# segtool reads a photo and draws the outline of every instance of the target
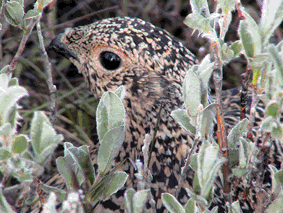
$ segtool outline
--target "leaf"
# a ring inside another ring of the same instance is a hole
[[[282,185],[283,185],[283,170],[281,170],[277,172],[274,174],[274,177],[279,184]]]
[[[97,131],[100,143],[101,143],[102,140],[107,131],[115,127],[121,126],[125,125],[125,110],[123,104],[121,100],[115,93],[111,92],[105,92],[102,96],[98,105],[96,113]]]
[[[270,45],[269,50],[269,52],[276,68],[276,76],[278,79],[281,85],[283,84],[283,65],[281,55],[280,57],[279,53],[274,45]]]
[[[197,30],[206,37],[214,41],[216,41],[218,40],[217,35],[215,31],[210,25],[209,20],[202,16],[202,15],[196,13],[192,13],[188,15],[184,21],[184,25],[185,24],[189,27],[195,30]]]
[[[11,154],[6,148],[0,147],[0,161],[2,161],[6,160],[11,157]]]
[[[218,172],[222,165],[226,160],[225,158],[219,156],[219,150],[218,146],[212,145],[207,141],[204,141],[203,145],[202,146],[198,155],[198,174],[199,182],[201,189],[201,195],[205,198],[207,199],[210,194],[210,192]]]
[[[210,14],[208,5],[207,0],[191,0],[190,3],[192,10],[192,12],[197,14],[202,15],[205,17],[209,16],[209,14]]]
[[[264,1],[263,1],[261,18],[259,26],[260,28],[260,32],[262,39],[263,44],[266,44],[269,40],[269,39],[275,30],[280,24],[282,22],[283,16],[283,1],[281,0],[276,1],[272,0],[266,0]]]
[[[271,132],[274,126],[275,123],[276,125],[276,120],[271,116],[269,116],[264,119],[263,120],[261,124],[261,129],[265,131],[266,132]]]
[[[228,62],[233,59],[234,55],[233,49],[232,51],[228,46],[227,43],[224,43],[221,48],[222,58],[222,60]]]
[[[235,148],[238,144],[239,139],[242,135],[248,131],[247,122],[248,121],[246,118],[242,120],[234,127],[233,127],[228,136],[227,139],[229,147],[229,149],[231,149]]]
[[[41,111],[37,111],[36,113],[35,111],[31,124],[31,129],[30,133],[31,143],[36,157],[38,161],[38,163],[44,163],[45,160],[48,159],[48,155],[50,155],[56,147],[59,142],[63,140],[63,136],[60,134],[57,135],[49,120],[46,115],[42,112]]]
[[[245,175],[248,171],[248,169],[244,168],[236,167],[238,168],[232,168],[232,172],[236,177],[240,178]]]
[[[3,136],[8,137],[11,133],[12,128],[10,123],[6,123],[1,126],[0,127],[0,136]],[[0,141],[4,139],[5,138],[1,139],[0,137]]]
[[[132,188],[131,188],[127,190],[126,191],[124,194],[125,201],[125,205],[127,210],[127,212],[133,212],[133,200],[134,194],[137,192]]]
[[[214,123],[216,115],[216,109],[214,104],[211,104],[206,107],[205,108],[202,112],[203,116],[202,114],[201,126],[200,130],[202,137],[211,136],[212,136],[213,133]]]
[[[8,22],[12,25],[17,27],[21,27],[22,21],[24,14],[23,6],[19,3],[15,1],[8,1],[6,4],[6,9],[4,15],[7,21]]]
[[[265,110],[265,115],[267,116],[271,116],[275,118],[280,114],[280,108],[277,102],[273,101],[270,101],[266,107]]]
[[[192,71],[193,68],[186,72],[186,73],[183,84],[183,88],[184,102],[186,107],[188,111],[188,115],[191,116],[195,117],[196,116],[198,112],[198,108],[201,103],[201,82],[196,72]]]
[[[80,170],[84,176],[85,177],[89,180],[91,185],[93,184],[95,180],[95,175],[94,177],[95,172],[93,167],[91,157],[90,159],[89,147],[85,145],[82,146],[78,148],[76,147],[71,147],[67,150],[73,154],[71,156],[76,163],[80,169]]]
[[[122,187],[123,187],[128,177],[128,176],[125,172],[121,171],[116,171],[118,172],[115,172],[113,177],[111,181],[111,182],[103,193],[103,199],[105,199],[111,195],[115,193]]]
[[[247,167],[249,163],[250,157],[251,157],[254,146],[255,145],[251,144],[242,137],[240,137],[239,144],[240,142],[239,155],[239,164],[240,168],[247,168]]]
[[[101,173],[105,173],[110,166],[113,160],[117,154],[125,138],[125,131],[124,126],[119,126],[111,129],[107,132],[100,143],[101,143],[101,145],[98,153],[98,157],[97,161],[99,166],[99,172]]]
[[[182,127],[183,128],[187,131],[188,131],[192,134],[195,134],[195,128],[190,122],[191,119],[190,118],[187,114],[186,110],[184,109],[178,109],[173,111],[172,110],[171,115]]]
[[[94,185],[95,186],[91,187],[89,195],[91,198],[92,203],[95,204],[100,200],[101,196],[103,196],[105,192],[111,183],[114,175],[115,171],[111,170],[107,175],[103,176],[102,180]]]
[[[194,199],[190,198],[186,204],[185,207],[185,212],[188,213],[195,213],[195,211],[197,207],[196,206],[196,201],[195,203]]]
[[[224,40],[224,39],[229,28],[229,26],[232,20],[232,15],[231,11],[227,11],[230,9],[224,9],[223,11],[222,9],[222,14],[219,18],[218,20],[218,24],[220,29],[220,33],[219,38]],[[224,12],[224,16],[223,14]]]
[[[28,145],[28,140],[29,140],[26,135],[24,135],[20,134],[19,136],[18,134],[14,140],[12,148],[12,152],[15,153],[21,153],[25,151],[27,149]]]
[[[50,194],[50,192],[54,192],[61,202],[63,202],[64,201],[66,196],[66,192],[63,190],[56,187],[49,186],[41,182],[40,183],[40,188],[46,193]]]
[[[31,19],[40,15],[42,15],[35,9],[30,9],[32,10],[28,10],[28,11],[25,15],[23,19],[25,20],[30,19]]]
[[[14,86],[19,86],[18,79],[16,78],[11,78],[9,82],[9,87]]]
[[[15,105],[18,100],[24,96],[28,95],[26,89],[20,86],[12,86],[8,88],[4,89],[2,86],[3,90],[0,89],[0,126],[5,123],[9,122],[9,118],[11,111],[13,111]],[[3,83],[8,85],[8,82]],[[1,74],[4,75],[6,74]],[[1,79],[0,82],[1,84]]]
[[[2,75],[8,76],[5,74],[7,72],[10,66],[11,65],[7,65],[3,66],[0,72],[1,76]],[[2,26],[2,25],[1,24],[1,26]],[[1,85],[1,82],[0,84]],[[0,87],[1,89],[1,86]]]
[[[197,171],[197,155],[199,154],[196,153],[192,155],[190,162],[190,167],[195,171]]]
[[[59,172],[65,180],[67,185],[68,190],[69,189],[73,189],[76,188],[77,184],[79,181],[76,175],[75,174],[73,163],[73,161],[68,157],[58,157],[56,160],[56,166]]]
[[[203,82],[203,86],[207,89],[208,89],[208,84],[211,77],[211,75],[213,71],[214,62],[211,62],[210,60],[210,56],[208,53],[202,60],[200,64],[198,64],[197,73],[198,71],[199,77],[200,77],[202,82]]]
[[[44,113],[40,111],[36,111],[34,114],[31,124],[30,139],[31,137],[32,146],[36,154],[40,154],[43,149],[44,148],[41,143],[42,138],[42,134],[44,134],[50,137],[50,133],[52,137],[55,135],[55,131],[53,129],[53,131],[49,128],[51,125],[50,121]],[[44,129],[44,126],[47,128],[49,129]],[[46,130],[48,130],[44,133],[42,133]]]
[[[248,25],[248,31],[251,35],[252,42],[254,53],[253,55],[255,56],[261,54],[262,48],[262,39],[260,34],[260,30],[256,22],[247,12],[243,11],[244,17],[245,15],[245,20]]]
[[[170,213],[185,213],[185,211],[181,204],[180,204],[174,196],[168,193],[162,193],[161,198],[162,202],[167,209]]]
[[[53,192],[51,192],[47,200],[48,201],[44,201],[47,203],[44,203],[43,208],[43,210],[41,211],[48,213],[57,213],[56,206],[56,194]]]
[[[282,206],[283,200],[283,195],[281,194],[276,198],[275,199],[270,205],[269,205],[267,210],[265,211],[268,213],[279,213],[283,212],[283,204]]]
[[[271,132],[272,136],[277,139],[280,140],[282,139],[283,131],[282,125],[278,122],[276,121],[274,124],[274,125]]]
[[[189,197],[193,198],[197,203],[199,203],[204,206],[208,206],[208,201],[203,197],[199,195],[197,195],[189,190],[190,189],[186,188],[186,192],[188,193]]]
[[[15,213],[17,212],[13,210],[12,206],[8,203],[3,194],[2,189],[0,189],[0,212],[11,213]]]
[[[242,213],[242,210],[241,209],[239,200],[236,201],[231,204],[232,209],[232,213]]]
[[[123,100],[126,95],[126,90],[124,86],[122,85],[118,87],[114,92],[121,100],[122,102]]]
[[[234,42],[228,47],[232,50],[233,50],[234,54],[234,57],[238,56],[238,55],[241,51],[243,47],[242,43],[238,40]]]
[[[48,146],[43,149],[41,153],[40,153],[35,156],[35,161],[39,164],[44,165],[48,160],[54,151],[57,145],[58,144],[53,144],[49,146]]]
[[[150,191],[149,189],[147,190],[141,190],[135,193],[133,197],[133,212],[136,213],[142,213],[144,209],[146,202],[147,202]]]
[[[226,14],[231,11],[234,10],[235,6],[235,1],[233,0],[219,0],[218,3],[218,7],[221,8],[222,8],[223,13]]]
[[[241,20],[240,23],[238,32],[240,37],[241,42],[243,45],[243,47],[244,53],[247,58],[247,59],[251,58],[255,55],[254,52],[254,44],[252,38],[252,36],[248,28],[250,28],[245,20]]]
[[[270,170],[272,182],[272,193],[276,194],[275,195],[279,194],[282,190],[280,184],[279,180],[278,182],[278,176],[277,178],[275,177],[278,171],[278,169],[272,165],[270,163],[268,166]]]

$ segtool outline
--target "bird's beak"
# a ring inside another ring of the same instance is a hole
[[[79,62],[80,62],[79,58],[68,48],[66,44],[62,43],[62,38],[63,34],[59,34],[58,36],[53,39],[48,48],[48,51],[50,51],[52,50],[58,54],[63,56],[64,57],[68,59],[73,58]]]

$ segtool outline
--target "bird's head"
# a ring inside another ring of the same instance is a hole
[[[127,90],[137,94],[137,96],[143,94],[148,97],[162,97],[165,89],[169,86],[175,84],[181,84],[185,72],[192,64],[194,60],[194,56],[179,42],[167,32],[151,24],[140,19],[124,17],[125,18],[111,18],[98,21],[90,25],[73,28],[67,28],[64,33],[57,36],[49,46],[56,52],[70,59],[84,76],[90,85],[95,96],[100,97],[106,90],[113,90],[121,85],[125,86]]]

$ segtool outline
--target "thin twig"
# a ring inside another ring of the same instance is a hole
[[[215,91],[216,103],[215,105],[217,113],[217,135],[219,144],[222,154],[226,159],[227,161],[223,164],[222,168],[224,181],[224,192],[225,198],[230,204],[229,206],[231,206],[231,199],[230,190],[231,192],[230,183],[228,179],[231,173],[230,167],[228,143],[227,140],[227,136],[225,127],[224,118],[222,111],[222,103],[221,99],[222,87],[223,65],[223,63],[220,56],[220,49],[219,45],[216,41],[215,43],[212,43],[212,52],[214,56],[215,60],[214,70],[213,73],[213,79],[215,86]]]
[[[25,30],[20,44],[18,50],[11,63],[8,69],[7,74],[9,74],[15,69],[15,65],[24,50],[25,46],[25,45],[28,39],[32,32],[32,30],[37,22],[39,22],[41,18],[41,15],[32,19],[30,24],[29,24]]]
[[[37,29],[40,47],[41,50],[43,55],[44,63],[44,67],[46,71],[47,78],[46,82],[48,86],[50,95],[50,120],[53,127],[55,124],[56,118],[56,114],[55,101],[56,97],[55,93],[56,91],[56,87],[53,83],[52,76],[51,64],[49,61],[49,59],[47,53],[45,49],[44,42],[41,30],[40,22],[37,22]]]
[[[145,138],[143,142],[145,144],[143,145],[142,150],[144,157],[144,165],[142,177],[143,177],[145,187],[143,188],[148,189],[149,189],[149,194],[148,198],[149,204],[150,204],[152,208],[152,212],[155,213],[156,213],[156,203],[153,198],[150,188],[151,186],[152,176],[150,171],[146,162],[148,162],[149,156],[149,148],[151,141],[151,137],[148,133],[147,135],[146,133]]]
[[[178,181],[178,184],[175,195],[176,199],[178,197],[181,190],[182,184],[186,177],[186,174],[189,167],[191,158],[193,154],[194,153],[195,153],[196,148],[199,141],[198,139],[194,140],[194,142],[185,162],[184,168],[183,166],[182,169],[181,174]]]

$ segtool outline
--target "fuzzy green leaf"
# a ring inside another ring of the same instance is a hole
[[[204,36],[213,40],[214,41],[216,41],[218,39],[215,31],[210,25],[210,21],[201,15],[196,13],[192,13],[188,15],[184,21],[184,25],[185,24],[189,27],[195,30],[198,30]]]
[[[274,63],[276,70],[276,77],[280,78],[279,79],[280,84],[282,85],[283,83],[283,67],[282,58],[274,45],[270,45],[269,52],[271,56],[272,60]]]
[[[128,177],[128,176],[125,172],[121,171],[116,171],[118,172],[115,172],[110,184],[109,185],[103,193],[103,199],[105,199],[111,195],[115,193],[122,187],[123,187]]]
[[[233,0],[219,0],[218,3],[218,7],[221,8],[223,9],[221,10],[225,13],[223,14],[226,14],[231,11],[234,10],[235,6],[235,1]]]
[[[99,172],[102,173],[106,172],[107,170],[110,166],[113,160],[117,154],[121,146],[124,141],[125,135],[125,130],[124,126],[119,126],[111,129],[107,132],[100,143],[101,143],[101,145],[98,154],[98,159],[97,159],[99,167]]]
[[[229,46],[230,49],[233,50],[234,54],[234,57],[238,56],[238,55],[241,51],[243,47],[242,43],[238,40],[236,41]]]
[[[11,153],[5,148],[1,147],[0,150],[0,161],[2,161],[6,160],[11,157]]]
[[[192,12],[197,14],[202,15],[205,17],[209,16],[209,14],[210,14],[208,5],[207,0],[191,0],[190,3],[192,10]]]
[[[277,27],[279,26],[283,19],[283,1],[281,0],[273,1],[275,0],[265,0],[264,2],[263,0],[262,13],[260,23],[259,28],[260,26],[260,31],[262,39],[262,41],[264,44],[268,42],[270,40],[269,39]]]
[[[242,45],[243,43],[243,48],[245,55],[248,59],[253,57],[254,55],[254,44],[253,42],[251,33],[249,31],[249,27],[246,21],[245,20],[241,20],[240,22],[239,29],[239,34]]]
[[[133,212],[136,213],[142,213],[144,209],[146,202],[147,202],[150,191],[149,189],[147,190],[141,190],[136,192],[133,197]]]
[[[270,101],[266,107],[265,112],[266,116],[271,116],[275,118],[280,114],[280,108],[277,102],[273,101],[271,101],[271,103]]]
[[[185,213],[185,209],[182,206],[177,200],[174,196],[168,193],[163,193],[161,196],[161,198],[162,202],[167,209],[170,213]]]
[[[270,170],[272,182],[272,193],[277,194],[282,191],[282,189],[280,185],[280,182],[278,180],[278,176],[277,178],[275,177],[278,171],[278,169],[272,165],[270,163],[268,166]]]
[[[184,77],[183,88],[184,102],[186,107],[188,111],[188,115],[194,117],[196,116],[198,112],[198,108],[201,103],[201,82],[199,78],[198,74],[190,69],[191,70],[187,71],[185,78]]]
[[[210,194],[211,190],[212,187],[218,172],[222,165],[226,160],[225,158],[219,156],[219,147],[210,144],[209,142],[205,141],[202,146],[198,155],[198,174],[199,182],[201,189],[201,194],[204,198],[208,198]]]
[[[15,213],[15,212],[12,207],[7,201],[4,195],[3,194],[2,189],[0,189],[0,212],[11,213]]]
[[[28,140],[29,140],[26,135],[24,135],[20,134],[19,136],[18,134],[14,140],[12,148],[12,152],[15,153],[21,153],[25,151],[27,149],[28,145]]]
[[[94,177],[95,172],[92,164],[92,160],[91,160],[88,146],[84,145],[78,148],[76,147],[71,147],[67,150],[73,154],[71,156],[76,163],[80,169],[80,170],[85,177],[89,180],[91,185],[93,184],[95,180],[95,175]]]
[[[172,110],[171,115],[182,127],[183,128],[187,131],[191,132],[193,135],[195,132],[195,128],[190,122],[191,119],[190,118],[187,114],[186,110],[184,109],[178,109],[173,111]]]
[[[32,9],[28,11],[25,15],[23,19],[25,20],[30,19],[31,19],[40,15],[40,14],[36,9]]]
[[[261,54],[262,48],[262,41],[260,33],[260,30],[256,22],[247,12],[243,11],[243,13],[245,17],[245,21],[248,25],[248,31],[251,35],[251,40],[252,40],[251,44],[253,45],[253,51],[254,49],[253,56],[255,56]]]
[[[5,123],[9,122],[10,120],[10,116],[13,111],[16,108],[14,107],[17,101],[24,96],[28,95],[27,91],[23,87],[17,86],[12,86],[5,89],[6,86],[3,87],[1,85],[0,88],[2,87],[3,89],[4,90],[0,90],[0,126]],[[4,84],[8,85],[9,82],[4,82],[2,81]],[[1,84],[1,79],[0,78],[0,82]],[[6,74],[1,74],[4,75]]]
[[[188,213],[195,213],[195,209],[198,207],[196,207],[196,203],[193,198],[190,198],[186,204],[185,207],[185,212]]]
[[[129,212],[133,212],[133,200],[134,194],[137,192],[132,188],[131,188],[127,190],[126,191],[124,195],[125,199],[125,205],[128,213]]]
[[[121,86],[117,88],[114,92],[119,98],[123,101],[123,100],[126,95],[126,90],[124,86],[122,84]]]
[[[125,124],[125,110],[123,104],[121,100],[115,93],[111,92],[107,92],[102,95],[102,96],[98,105],[96,113],[97,131],[100,144],[107,131],[115,127],[122,126],[126,125]]]
[[[15,1],[8,1],[6,4],[6,9],[4,15],[7,21],[12,25],[17,27],[21,27],[22,21],[24,14],[23,6],[19,3]]]

